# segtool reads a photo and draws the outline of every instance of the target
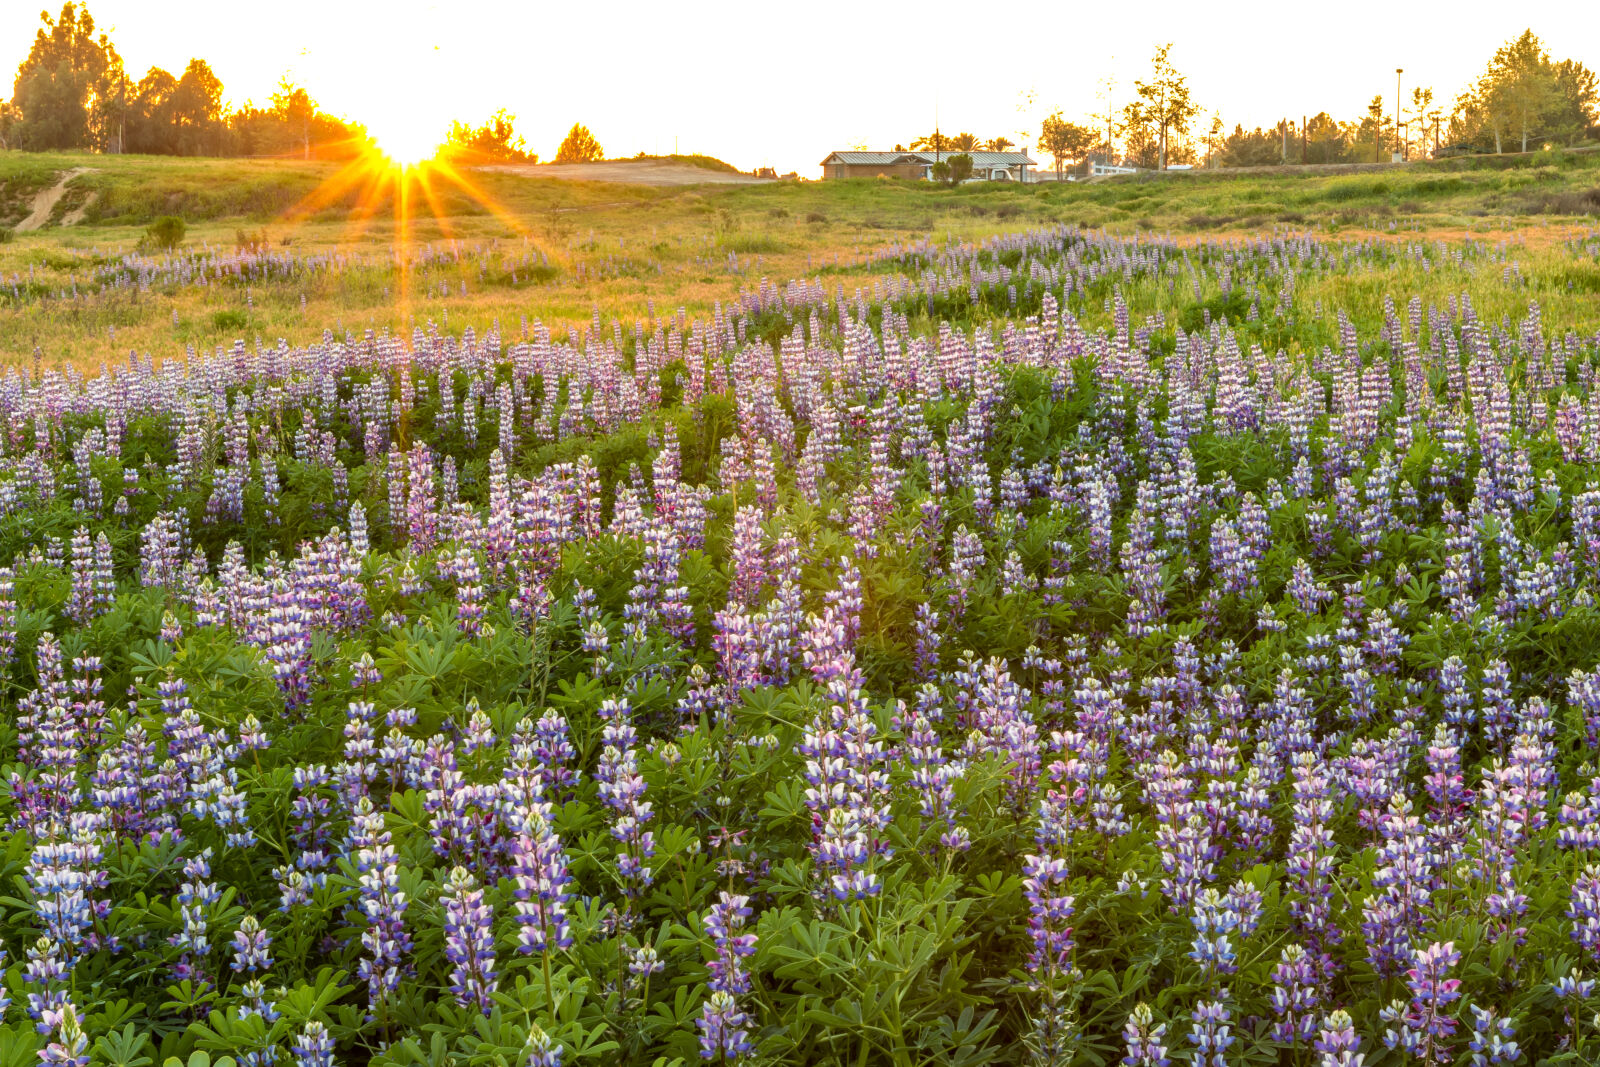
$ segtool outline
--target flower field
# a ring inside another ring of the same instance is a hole
[[[1537,258],[1508,242],[1124,239],[1063,225],[965,243],[920,241],[877,252],[866,275],[755,282],[713,314],[605,320],[555,339],[538,323],[399,336],[328,329],[316,344],[239,344],[182,361],[6,372],[0,395],[0,1064],[494,1065],[731,1063],[1201,1065],[1589,1064],[1600,1055],[1600,308],[1581,294],[1600,273],[1600,235],[1580,233]],[[369,265],[279,253],[249,262],[206,254],[109,264],[82,292],[300,279]],[[547,263],[523,248],[448,259],[451,270],[531,272]],[[70,303],[79,294],[6,276],[10,299]]]

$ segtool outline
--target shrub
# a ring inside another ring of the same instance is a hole
[[[253,232],[248,230],[238,229],[235,233],[235,246],[237,251],[252,253],[264,252],[271,244],[264,228]]]
[[[166,250],[171,250],[181,245],[186,235],[186,225],[180,217],[168,215],[158,217],[148,226],[140,243],[142,247]]]
[[[213,327],[218,330],[237,330],[245,328],[248,323],[248,317],[245,312],[237,309],[225,309],[213,313],[210,318]]]
[[[8,227],[0,226],[0,244],[6,244],[12,242],[14,235],[14,231]]]

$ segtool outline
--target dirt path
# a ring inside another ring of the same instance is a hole
[[[93,204],[97,194],[92,191],[81,204],[67,213],[63,218],[61,224],[63,226],[72,226],[82,222],[89,207]]]
[[[710,170],[690,165],[668,163],[619,161],[583,164],[492,165],[481,169],[517,174],[526,177],[621,183],[658,186],[671,186],[695,184],[757,184],[771,181],[746,174]]]
[[[40,229],[48,222],[55,206],[64,194],[69,182],[87,172],[91,169],[80,167],[65,172],[55,186],[40,191],[33,199],[31,213],[15,228],[16,232],[28,232]]]

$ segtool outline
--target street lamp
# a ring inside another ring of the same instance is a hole
[[[1392,161],[1397,163],[1402,161],[1402,154],[1399,147],[1400,111],[1401,103],[1401,77],[1404,68],[1396,68],[1397,82],[1395,118],[1396,130],[1396,147],[1393,153]]]

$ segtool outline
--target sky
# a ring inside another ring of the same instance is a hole
[[[480,122],[499,106],[513,113],[530,150],[549,158],[572,123],[585,122],[610,156],[678,151],[714,154],[746,170],[763,165],[816,178],[827,152],[844,147],[892,148],[932,129],[1006,137],[1033,147],[1041,120],[1055,109],[1080,122],[1103,112],[1106,83],[1115,106],[1128,101],[1157,44],[1174,41],[1171,57],[1205,112],[1251,128],[1326,110],[1341,119],[1356,118],[1376,93],[1393,109],[1396,67],[1404,67],[1402,95],[1422,84],[1448,103],[1477,76],[1499,44],[1531,27],[1556,59],[1572,57],[1600,70],[1600,3],[1544,0],[1507,4],[1350,0],[1331,6],[1274,2],[1006,3],[815,0],[791,4],[722,0],[544,2],[275,0],[266,5],[223,5],[210,0],[90,0],[98,28],[107,29],[134,78],[154,64],[178,74],[193,55],[209,61],[232,103],[265,102],[282,75],[306,86],[326,111],[366,123],[380,139],[443,133],[452,118]],[[26,57],[45,0],[0,1],[0,63],[9,73]]]

